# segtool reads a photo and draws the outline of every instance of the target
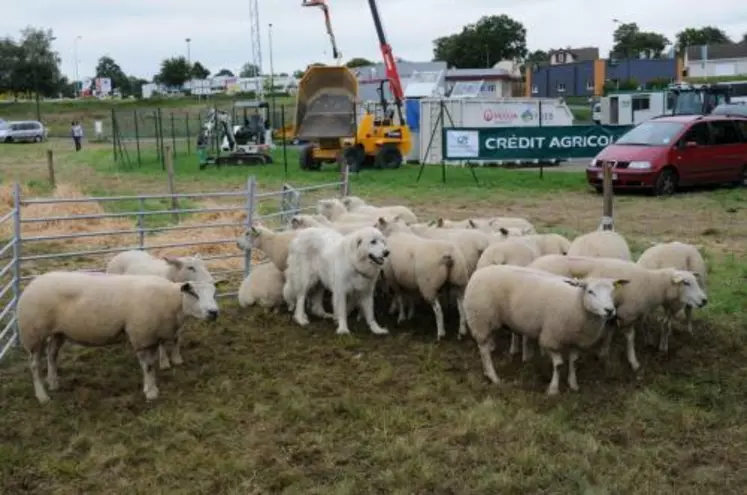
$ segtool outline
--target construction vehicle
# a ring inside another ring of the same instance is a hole
[[[358,122],[357,102],[358,90],[358,79],[347,67],[310,67],[299,84],[296,112],[296,139],[311,141],[302,150],[300,158],[301,169],[318,170],[326,161],[347,164],[354,172],[364,167],[385,168],[398,168],[412,147],[412,134],[405,121],[403,109],[404,93],[394,57],[385,36],[375,0],[368,1],[379,40],[386,70],[386,77],[378,87],[380,112],[366,111]],[[328,8],[325,0],[305,0],[301,6],[316,6],[322,8],[335,57],[339,60],[340,54],[332,31]],[[395,109],[391,111],[385,92],[385,84],[389,84],[389,90],[394,100]]]
[[[696,114],[707,115],[718,105],[731,102],[731,89],[728,85],[716,84],[699,84],[695,85],[684,82],[671,84],[668,88],[668,94],[672,99],[672,115],[691,115]]]
[[[234,126],[227,112],[213,108],[208,111],[207,117],[200,130],[197,141],[197,148],[199,160],[199,169],[204,169],[208,166],[269,164],[274,162],[270,153],[270,146],[267,142],[266,118],[262,118],[257,111],[251,118],[245,116],[243,126]],[[267,109],[267,103],[257,102],[254,106],[259,109]],[[222,152],[228,153],[223,156]]]
[[[302,7],[319,7],[323,11],[326,29],[332,46],[333,57],[340,66],[342,59],[342,54],[338,49],[334,34],[332,28],[329,8],[326,3],[326,0],[302,0]]]

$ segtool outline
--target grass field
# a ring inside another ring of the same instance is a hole
[[[447,324],[448,339],[436,344],[431,310],[422,310],[412,324],[398,326],[382,313],[378,318],[393,334],[377,339],[363,325],[351,321],[352,337],[337,337],[330,323],[314,321],[306,330],[291,323],[289,316],[242,310],[227,300],[221,317],[215,324],[188,324],[183,366],[159,374],[160,398],[150,405],[143,399],[140,367],[126,344],[100,349],[64,348],[60,359],[61,387],[44,408],[36,402],[25,360],[20,351],[0,365],[0,483],[3,493],[297,493],[302,494],[423,493],[578,493],[593,494],[744,493],[747,489],[747,422],[747,315],[747,189],[720,189],[682,194],[666,199],[620,195],[615,202],[616,225],[637,254],[655,241],[679,240],[699,245],[709,264],[709,306],[696,312],[696,333],[674,332],[667,356],[637,341],[642,369],[635,377],[624,360],[621,342],[617,342],[608,366],[585,354],[579,364],[580,393],[563,390],[557,398],[543,395],[552,370],[548,360],[539,357],[524,367],[506,356],[507,338],[501,338],[496,365],[504,384],[496,388],[483,379],[476,345],[456,340],[453,314]],[[587,191],[581,173],[548,170],[540,180],[536,171],[488,169],[476,171],[481,184],[475,185],[467,169],[450,168],[444,185],[438,167],[428,167],[418,184],[416,166],[393,171],[365,172],[352,179],[352,192],[374,202],[408,204],[421,218],[496,215],[525,216],[543,231],[557,231],[570,236],[596,228],[601,211],[601,197]],[[57,182],[86,194],[140,194],[165,191],[165,175],[155,162],[128,170],[114,168],[108,147],[87,146],[80,154],[71,153],[67,142],[52,142],[57,154]],[[284,181],[298,186],[336,180],[337,171],[299,172],[292,156],[288,177],[279,166],[198,171],[196,164],[184,157],[176,162],[178,191],[243,189],[248,174],[255,174],[263,191],[276,190]],[[31,194],[51,194],[45,180],[44,145],[0,147],[1,187],[19,179]]]

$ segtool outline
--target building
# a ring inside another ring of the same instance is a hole
[[[442,94],[445,86],[445,76],[448,65],[444,62],[415,62],[399,61],[397,67],[405,92],[411,83],[427,84],[429,90],[434,88]],[[359,98],[363,101],[379,101],[378,89],[382,82],[387,80],[385,67],[382,63],[369,66],[359,67],[351,69],[357,76],[359,83]],[[385,95],[390,101],[392,98],[388,84],[384,83]],[[436,96],[436,94],[418,94],[413,96]]]
[[[744,75],[747,80],[747,40],[740,43],[721,44],[698,47],[689,47],[686,54],[687,77],[715,77],[738,76]]]
[[[521,81],[520,77],[516,75],[512,75],[509,71],[503,68],[484,69],[451,69],[446,72],[445,83],[446,94],[454,96],[459,96],[459,94],[454,92],[455,87],[458,91],[463,86],[470,93],[475,96],[482,97],[494,97],[498,98],[515,96],[515,89]],[[473,86],[469,88],[465,87]]]
[[[651,59],[598,59],[598,49],[592,48],[564,49],[550,52],[550,63],[533,64],[525,68],[525,96],[538,97],[582,97],[601,96],[604,92],[605,83],[609,82],[634,80],[643,86],[652,82],[665,80],[672,81],[681,80],[683,66],[682,60],[675,58]],[[590,59],[586,57],[597,57]]]

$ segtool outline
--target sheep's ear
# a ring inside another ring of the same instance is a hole
[[[477,225],[475,221],[473,219],[469,219],[468,222],[468,227],[473,229],[477,229]]]
[[[195,292],[194,288],[190,282],[186,282],[181,285],[180,289],[182,293],[188,294],[198,299],[199,299],[199,295]]]
[[[439,228],[443,228],[445,223],[445,221],[443,217],[440,217],[436,222],[436,226]]]
[[[692,272],[693,276],[700,282],[702,282],[702,278],[700,274],[696,272]]]
[[[571,286],[585,289],[587,285],[588,284],[584,281],[579,279],[573,278],[566,278],[565,277],[564,282]]]
[[[181,268],[183,266],[183,262],[179,259],[175,257],[168,256],[164,256],[163,259],[165,261],[169,264],[177,268]]]
[[[297,229],[301,226],[301,222],[299,218],[294,216],[295,217],[292,217],[290,222],[291,226],[293,229]]]
[[[249,233],[252,237],[256,237],[260,235],[260,233],[258,229],[256,227],[252,226],[249,231]]]
[[[613,287],[615,288],[619,288],[624,286],[630,283],[630,280],[626,279],[618,279],[613,282]]]
[[[392,223],[396,223],[402,220],[401,215],[397,214],[399,215],[395,215],[391,220]]]
[[[341,203],[342,202],[344,206],[348,207],[351,205],[351,201],[350,197],[345,197],[341,199]]]
[[[510,233],[509,230],[503,227],[502,226],[499,230],[500,234],[504,236],[509,236]]]
[[[385,227],[389,222],[383,217],[379,217],[377,223],[377,225],[381,227]]]
[[[673,284],[681,284],[685,281],[681,274],[677,272],[676,271],[673,275],[672,280]]]

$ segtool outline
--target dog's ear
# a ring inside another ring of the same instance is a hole
[[[507,237],[510,233],[509,230],[503,227],[502,226],[499,230],[500,234]]]
[[[475,221],[473,219],[469,219],[468,222],[468,224],[469,228],[473,229],[477,229],[477,225]]]
[[[290,222],[291,226],[292,229],[296,229],[300,228],[301,224],[301,222],[299,218],[294,216],[295,217],[292,217]]]
[[[359,237],[356,242],[356,246],[359,247],[360,247],[363,241],[364,240]]]

